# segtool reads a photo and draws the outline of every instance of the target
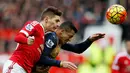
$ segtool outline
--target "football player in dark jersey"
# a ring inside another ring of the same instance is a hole
[[[104,35],[106,34],[98,33],[91,36],[86,40],[83,42],[77,44],[73,44],[67,43],[75,34],[77,31],[77,30],[72,22],[68,21],[64,22],[54,31],[56,32],[50,32],[46,33],[45,38],[46,38],[45,40],[44,51],[43,51],[40,59],[33,70],[33,73],[48,73],[49,70],[51,66],[54,66],[67,68],[72,69],[76,69],[76,67],[73,63],[65,61],[55,60],[56,57],[60,51],[60,47],[61,48],[68,51],[74,52],[79,54],[85,51],[92,43],[92,42],[101,38],[104,38]]]

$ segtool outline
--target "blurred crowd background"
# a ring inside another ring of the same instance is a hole
[[[7,60],[11,53],[15,50],[16,44],[16,42],[14,42],[14,37],[18,32],[26,21],[29,20],[39,20],[42,10],[49,6],[54,6],[58,8],[65,13],[63,14],[62,18],[62,21],[68,20],[72,20],[78,30],[79,30],[74,39],[71,43],[78,43],[88,38],[88,36],[97,32],[101,32],[106,33],[106,37],[93,43],[90,48],[80,55],[61,50],[61,52],[57,58],[57,59],[64,60],[68,60],[75,63],[78,67],[78,70],[76,71],[65,69],[56,68],[56,67],[51,68],[50,73],[111,73],[111,65],[113,61],[114,57],[117,53],[125,50],[125,48],[123,44],[123,40],[127,37],[130,36],[130,22],[128,19],[130,19],[130,5],[130,0],[0,0],[0,58],[3,60],[0,60],[0,68],[2,68],[3,63]],[[119,4],[123,5],[126,9],[128,13],[127,19],[124,23],[120,25],[113,25],[108,22],[105,17],[105,13],[108,7],[113,4]]]

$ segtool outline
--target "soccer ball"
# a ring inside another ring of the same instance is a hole
[[[115,5],[110,6],[107,11],[106,13],[106,17],[109,22],[113,24],[120,24],[124,22],[127,16],[127,14],[126,9],[122,6],[117,4],[113,4]]]

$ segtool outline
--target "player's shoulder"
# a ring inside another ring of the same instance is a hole
[[[46,35],[45,36],[49,37],[48,36],[55,38],[53,37],[57,37],[56,33],[54,32],[48,32],[44,34]]]
[[[31,23],[38,24],[39,24],[39,22],[35,20],[29,20],[25,22]]]
[[[44,34],[46,35],[45,36],[46,40],[50,40],[56,43],[57,41],[58,43],[58,38],[56,34],[56,32],[48,32]]]
[[[35,20],[31,21],[30,20],[26,22],[25,25],[30,25],[35,26],[41,23],[39,23],[39,22]]]
[[[117,54],[116,57],[117,59],[122,58],[127,56],[127,52],[121,52]]]
[[[47,32],[45,35],[45,43],[48,48],[52,48],[56,46],[58,42],[58,37],[57,37],[55,32]]]
[[[113,63],[116,64],[122,59],[124,59],[127,55],[127,53],[125,52],[121,52],[116,55]]]
[[[24,28],[29,31],[30,31],[35,28],[37,28],[34,26],[38,25],[38,27],[40,23],[37,21],[27,21],[26,23],[25,21],[24,27],[22,28]]]

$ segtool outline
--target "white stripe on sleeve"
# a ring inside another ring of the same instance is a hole
[[[20,32],[25,34],[27,38],[29,36],[28,32],[24,30],[21,30]]]
[[[112,65],[112,69],[117,70],[119,70],[119,66],[117,65]]]

